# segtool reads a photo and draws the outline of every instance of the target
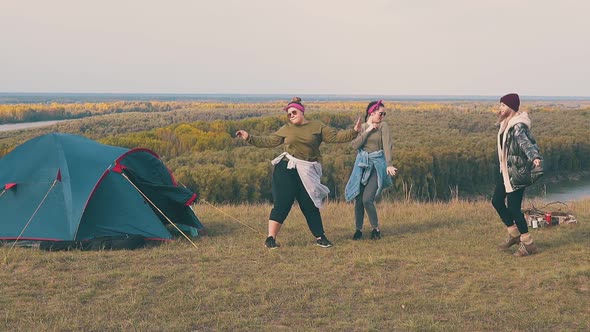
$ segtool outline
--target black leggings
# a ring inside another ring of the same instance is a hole
[[[528,233],[528,227],[523,214],[521,211],[521,207],[524,194],[524,188],[510,193],[506,193],[504,184],[502,174],[498,173],[496,177],[496,184],[492,200],[492,204],[505,225],[509,227],[516,225],[520,233],[524,234]]]
[[[287,161],[283,160],[275,166],[272,181],[272,193],[274,201],[274,206],[270,213],[270,220],[278,222],[282,224],[289,213],[295,200],[297,200],[301,210],[306,219],[309,228],[314,236],[319,237],[324,234],[322,221],[319,209],[315,205],[304,187],[296,169],[287,169]]]

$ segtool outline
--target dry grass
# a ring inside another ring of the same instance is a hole
[[[197,240],[198,250],[183,241],[138,251],[70,252],[41,252],[34,250],[0,248],[0,256],[8,261],[0,267],[0,331],[214,331],[218,330],[307,331],[316,330],[339,331],[439,331],[590,330],[590,201],[571,205],[580,223],[572,228],[563,226],[531,231],[542,251],[539,255],[518,259],[494,249],[505,233],[489,202],[457,202],[446,204],[381,204],[379,208],[384,238],[379,241],[353,241],[353,206],[341,203],[331,203],[322,211],[328,236],[336,246],[325,250],[316,246],[299,210],[295,206],[278,237],[282,247],[271,251],[263,248],[269,205],[218,206],[221,210],[260,232],[254,232],[209,205],[200,205],[195,209],[212,234]]]

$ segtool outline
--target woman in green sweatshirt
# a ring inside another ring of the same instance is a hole
[[[305,115],[305,108],[300,98],[296,97],[284,108],[290,121],[270,136],[254,136],[243,130],[238,130],[235,135],[258,147],[274,147],[284,144],[284,152],[272,161],[274,168],[272,182],[272,192],[274,204],[270,214],[268,228],[268,236],[265,242],[267,248],[273,249],[279,246],[276,241],[277,235],[295,200],[299,203],[300,208],[306,219],[309,228],[316,239],[316,244],[322,247],[327,248],[332,246],[331,242],[326,238],[319,209],[322,205],[322,200],[329,194],[329,189],[324,185],[320,183],[322,173],[320,152],[319,147],[322,142],[331,143],[339,143],[350,142],[357,136],[361,126],[360,117],[356,123],[354,129],[344,130],[338,130],[316,120],[306,120]]]

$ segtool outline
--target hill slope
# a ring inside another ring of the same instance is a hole
[[[198,250],[181,241],[154,248],[134,251],[94,252],[40,252],[33,250],[0,248],[0,254],[6,263],[1,266],[0,330],[89,331],[122,330],[152,331],[273,330],[357,330],[439,330],[590,330],[590,200],[570,205],[580,223],[572,227],[562,226],[531,231],[542,252],[535,256],[518,259],[494,248],[505,234],[502,225],[488,202],[456,202],[445,204],[413,204],[383,203],[379,207],[384,238],[379,241],[353,241],[353,206],[341,203],[329,203],[323,211],[327,235],[336,245],[331,249],[316,247],[297,206],[293,210],[279,236],[282,247],[273,251],[263,248],[269,205],[196,206],[196,211],[212,233],[197,240]],[[233,216],[259,233],[241,225],[229,216]]]

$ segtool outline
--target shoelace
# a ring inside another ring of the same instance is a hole
[[[521,242],[519,247],[519,251],[523,252],[527,255],[531,255],[530,254],[526,248],[525,244],[522,242]]]

